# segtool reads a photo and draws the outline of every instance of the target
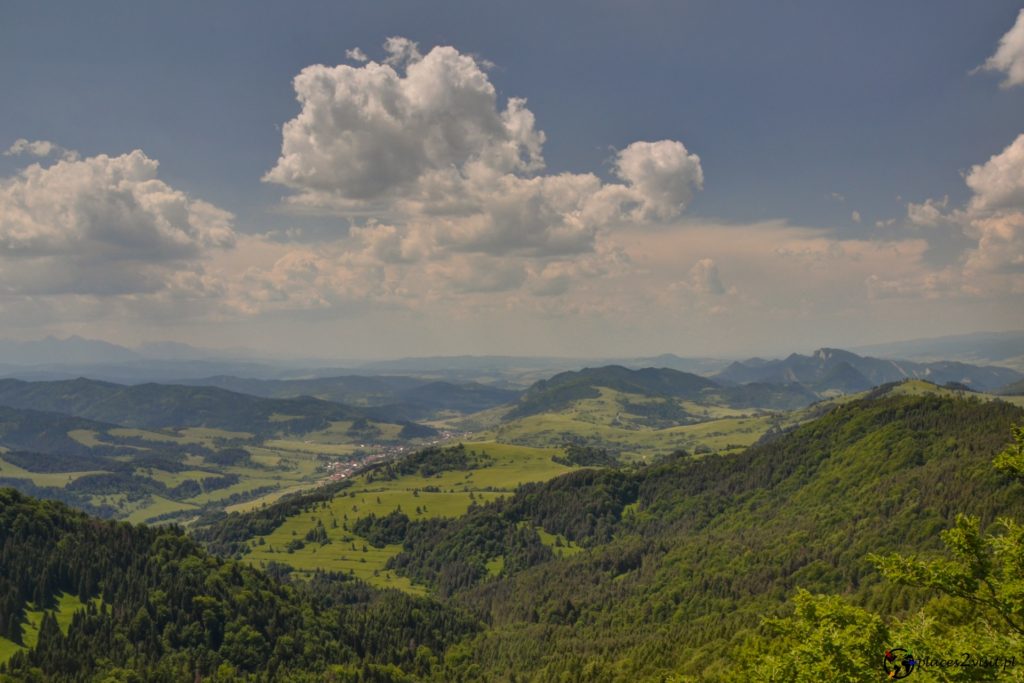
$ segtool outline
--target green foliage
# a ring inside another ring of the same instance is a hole
[[[1020,410],[1004,403],[930,396],[886,394],[836,406],[817,420],[734,457],[673,458],[633,472],[581,471],[544,484],[524,487],[500,509],[515,520],[525,517],[550,531],[592,530],[585,552],[473,582],[455,592],[454,599],[483,615],[493,628],[474,639],[477,667],[515,666],[526,678],[555,679],[592,665],[600,669],[605,680],[655,680],[671,672],[709,681],[721,680],[738,666],[738,643],[758,629],[762,618],[786,614],[786,598],[801,586],[816,594],[843,593],[855,608],[891,615],[914,615],[932,596],[885,581],[865,557],[872,552],[937,552],[942,545],[939,533],[962,510],[985,520],[1024,513],[1019,486],[998,475],[989,465]],[[422,548],[444,548],[463,531],[451,525]],[[870,675],[879,675],[882,649],[875,654]],[[865,654],[850,658],[850,662],[869,661]]]
[[[882,653],[904,646],[922,660],[968,652],[1005,656],[1024,652],[1024,538],[1022,485],[1004,474],[1020,475],[1020,441],[1006,450],[1002,436],[1023,413],[1009,404],[941,395],[904,395],[891,388],[865,399],[819,406],[819,418],[731,457],[669,457],[643,468],[579,470],[543,483],[522,484],[500,499],[495,490],[457,519],[433,516],[456,486],[482,499],[478,481],[526,456],[493,445],[477,469],[472,449],[430,449],[397,466],[395,478],[323,488],[245,515],[226,515],[197,530],[196,538],[227,555],[248,551],[247,561],[268,561],[267,572],[210,556],[176,529],[152,530],[86,520],[54,505],[7,497],[0,502],[0,625],[24,641],[29,606],[51,609],[61,591],[93,599],[63,634],[39,614],[40,644],[10,659],[15,677],[49,679],[194,680],[197,670],[205,680],[413,680],[740,681],[857,681],[882,679]],[[344,554],[390,558],[387,568],[432,589],[443,602],[373,588],[343,576],[315,572],[315,559]],[[919,680],[997,680],[1008,673],[995,666],[923,669]],[[530,452],[530,462],[563,472],[547,452]],[[556,555],[552,539],[573,543],[574,554]],[[266,537],[266,546],[247,550],[254,539]],[[865,557],[878,553],[881,572]],[[990,465],[999,450],[1002,473]],[[387,549],[367,548],[366,539]]]
[[[794,614],[786,619],[766,619],[763,639],[753,639],[742,656],[749,663],[744,676],[768,681],[877,680],[878,674],[870,666],[884,648],[901,647],[919,661],[918,667],[933,681],[993,680],[1021,674],[1009,670],[1024,649],[1024,526],[1010,518],[999,518],[990,533],[982,533],[980,518],[958,513],[954,526],[941,533],[946,556],[927,558],[897,554],[868,556],[890,582],[929,590],[936,597],[915,614],[893,621],[888,633],[879,616],[850,605],[837,596],[813,596],[800,589],[792,600]],[[1024,428],[1012,427],[1013,441],[993,460],[996,468],[1022,479],[1021,456],[1024,451]],[[847,615],[849,620],[836,624],[835,614]],[[795,657],[777,654],[781,651],[798,653]]]
[[[455,471],[468,471],[485,467],[494,461],[483,452],[470,451],[461,443],[454,446],[446,447],[431,446],[417,451],[396,461],[388,462],[373,470],[367,477],[367,481],[386,480],[393,480],[406,475],[417,475],[423,477],[432,477],[442,472]]]
[[[0,404],[25,409],[57,412],[101,422],[152,429],[172,427],[209,427],[261,435],[284,433],[303,433],[326,428],[333,420],[364,420],[371,429],[375,422],[363,410],[307,396],[291,398],[264,398],[208,386],[187,386],[149,383],[129,386],[80,378],[75,380],[48,382],[26,382],[18,380],[0,380]],[[377,420],[389,420],[383,409],[376,409]],[[26,445],[22,448],[39,449]]]
[[[396,510],[380,518],[372,513],[359,519],[352,526],[353,531],[369,541],[374,546],[380,548],[388,544],[401,543],[405,538],[410,521],[409,517],[400,511]]]
[[[794,611],[791,617],[768,619],[763,626],[763,638],[738,652],[737,659],[740,666],[732,673],[737,681],[761,681],[765,683],[815,683],[829,681],[848,683],[873,682],[882,678],[882,655],[891,646],[888,632],[881,618],[836,596],[816,595],[798,588],[791,601]]]
[[[224,556],[231,556],[247,550],[245,541],[255,536],[262,536],[268,534],[278,527],[289,517],[302,512],[308,512],[317,506],[333,499],[336,494],[350,486],[350,482],[339,482],[323,486],[313,491],[287,495],[265,508],[246,513],[235,513],[215,515],[198,523],[198,527],[193,530],[193,536],[214,553]]]
[[[716,383],[700,376],[665,368],[659,369],[651,368],[632,370],[619,366],[605,367],[560,373],[549,379],[539,381],[530,387],[513,410],[505,418],[510,420],[541,413],[560,410],[581,399],[598,397],[600,393],[597,387],[604,387],[627,393],[647,396],[699,398],[701,390],[719,387]]]
[[[4,488],[0,499],[0,635],[20,643],[26,604],[52,611],[59,593],[71,592],[85,599],[88,605],[72,617],[65,634],[50,611],[44,611],[34,647],[14,653],[4,668],[13,680],[77,681],[82,680],[247,680],[257,673],[259,680],[323,680],[331,666],[342,665],[357,671],[375,666],[403,677],[414,671],[431,677],[446,646],[476,630],[476,624],[448,607],[393,591],[377,591],[346,576],[319,574],[308,583],[283,583],[252,567],[211,557],[178,529],[155,529],[94,520],[54,503],[35,501]]]
[[[898,583],[934,590],[970,602],[977,608],[979,617],[986,614],[989,621],[1002,621],[1002,626],[1024,637],[1024,526],[1010,519],[1001,519],[995,524],[997,533],[981,534],[979,518],[958,514],[954,528],[942,532],[942,537],[950,558],[928,560],[897,555],[875,558],[875,563],[887,578]]]
[[[1024,479],[1024,425],[1019,425],[1012,428],[1012,434],[1013,438],[1010,444],[998,455],[994,461],[995,468],[1019,479]]]
[[[567,443],[564,448],[564,455],[551,457],[554,462],[568,466],[593,467],[618,467],[622,464],[605,449],[601,448],[573,443]]]

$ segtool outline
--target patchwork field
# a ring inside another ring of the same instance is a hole
[[[399,509],[413,519],[461,516],[474,502],[481,503],[511,493],[521,483],[546,480],[575,469],[551,461],[553,456],[561,454],[561,449],[529,447],[491,442],[466,443],[467,451],[486,454],[490,459],[487,465],[478,469],[441,472],[433,476],[407,475],[392,479],[375,479],[371,473],[361,475],[353,481],[353,486],[338,494],[334,499],[307,513],[292,516],[270,534],[249,539],[250,552],[245,556],[248,561],[264,566],[271,562],[286,564],[301,572],[317,570],[350,572],[376,585],[393,587],[416,593],[424,589],[383,568],[387,560],[402,550],[398,544],[375,548],[351,530],[356,521],[371,514],[381,517]],[[567,553],[575,551],[567,541],[550,536],[545,541]],[[319,526],[323,528],[327,543],[306,540],[307,534],[314,534]]]
[[[523,444],[541,447],[553,447],[571,441],[582,440],[589,444],[603,447],[616,451],[621,459],[629,461],[644,461],[682,449],[690,451],[703,450],[726,453],[742,450],[753,443],[779,420],[771,415],[740,418],[726,418],[690,425],[658,429],[647,429],[620,427],[579,419],[560,413],[529,416],[498,427],[492,434],[499,443]]]

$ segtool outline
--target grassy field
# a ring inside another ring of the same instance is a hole
[[[1001,400],[1024,408],[1024,396],[998,396],[993,394],[964,392],[937,386],[921,380],[909,380],[893,388],[892,393],[899,395],[931,395],[972,397],[984,401]]]
[[[77,430],[72,430],[67,433],[69,437],[88,447],[100,445],[103,443],[98,437],[98,432],[92,430],[81,429]]]
[[[400,509],[413,520],[435,517],[454,517],[462,515],[474,501],[480,503],[511,493],[521,483],[546,480],[574,469],[552,462],[552,456],[561,453],[560,449],[538,448],[488,442],[466,443],[468,449],[488,455],[492,460],[486,467],[465,471],[447,471],[431,477],[408,475],[392,480],[370,481],[367,475],[356,477],[353,485],[316,510],[291,517],[269,535],[249,539],[251,550],[245,559],[262,566],[271,561],[287,564],[299,571],[309,572],[317,569],[351,572],[375,585],[393,587],[417,593],[424,589],[383,568],[388,559],[400,551],[399,544],[376,548],[349,530],[357,520],[372,513],[379,517]],[[306,543],[304,547],[288,551],[289,542],[300,541],[319,524],[323,524],[330,544]],[[561,538],[562,552],[573,552],[573,545]],[[546,541],[556,548],[560,541],[551,535]]]
[[[185,509],[195,509],[195,506],[182,502],[169,499],[161,496],[153,495],[149,499],[145,505],[134,510],[122,519],[134,523],[141,523],[160,515]]]
[[[725,453],[739,451],[753,443],[778,420],[777,416],[761,411],[735,409],[721,406],[703,405],[691,401],[644,397],[599,387],[597,397],[578,400],[565,410],[529,416],[508,422],[500,421],[508,408],[494,409],[453,422],[454,427],[480,430],[480,436],[502,443],[540,447],[559,447],[570,441],[583,441],[591,445],[607,448],[626,461],[643,462],[679,449],[693,450],[697,449]],[[631,411],[641,410],[641,406],[669,406],[687,420],[697,424],[679,424],[658,428],[650,426],[651,418]]]
[[[82,476],[98,473],[94,471],[70,472],[43,473],[31,472],[0,459],[0,476],[31,480],[36,486],[57,487],[62,487]]]
[[[201,443],[207,445],[213,445],[216,441],[223,440],[244,440],[251,439],[254,435],[248,432],[230,431],[221,429],[201,427],[189,427],[175,430],[179,436],[188,442]]]
[[[176,443],[178,444],[195,443],[186,438],[163,432],[156,432],[148,430],[129,428],[117,428],[109,430],[109,433],[114,436],[129,438],[135,438],[147,441]]]
[[[739,451],[753,443],[777,421],[776,417],[768,415],[740,418],[726,418],[690,425],[657,429],[625,428],[576,419],[563,413],[547,413],[526,417],[503,425],[494,431],[494,438],[501,443],[522,444],[545,447],[555,447],[568,441],[581,439],[592,445],[602,446],[618,452],[623,459],[634,461],[648,461],[654,457],[682,449],[693,451],[701,447],[722,453]]]
[[[301,484],[282,488],[251,500],[231,505],[224,508],[225,512],[229,513],[236,512],[241,513],[250,511],[272,503],[285,495],[309,489],[310,485]]]
[[[351,443],[330,443],[321,441],[290,439],[273,439],[263,442],[267,448],[308,455],[323,455],[347,457],[359,449],[358,445]],[[317,432],[318,438],[324,439],[323,432]]]
[[[752,444],[774,425],[789,426],[805,421],[825,409],[864,397],[867,392],[837,396],[801,410],[785,412],[746,411],[679,401],[679,407],[695,418],[706,420],[699,423],[656,429],[644,425],[642,417],[623,410],[624,405],[652,404],[662,400],[640,398],[601,388],[599,397],[577,401],[565,411],[538,414],[496,425],[497,412],[484,416],[477,423],[490,425],[486,435],[500,442],[545,447],[556,447],[570,440],[582,440],[591,445],[608,448],[626,461],[645,461],[678,449],[725,454],[739,452]],[[898,385],[892,389],[893,393],[914,395],[931,394],[954,396],[965,394],[915,379]],[[1024,396],[997,397],[992,395],[965,393],[980,400],[1003,400],[1024,407]]]
[[[0,663],[4,663],[18,651],[34,647],[37,641],[40,627],[44,612],[40,610],[26,610],[27,621],[23,625],[23,639],[26,647],[21,646],[0,636]],[[58,598],[58,603],[55,614],[59,626],[66,635],[74,613],[87,606],[76,597],[63,592]]]

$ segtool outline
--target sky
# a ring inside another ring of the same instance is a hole
[[[304,356],[351,358],[470,354],[593,356],[676,354],[694,356],[766,355],[942,335],[1024,328],[1024,8],[1021,2],[565,2],[6,2],[0,26],[0,274],[0,339],[77,335],[129,345],[165,340]]]

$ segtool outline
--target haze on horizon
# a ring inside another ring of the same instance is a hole
[[[1024,328],[1024,11],[1018,2],[915,2],[836,7],[808,3],[645,3],[626,9],[613,3],[501,4],[393,2],[351,6],[225,2],[126,7],[115,3],[8,6],[0,32],[0,87],[6,93],[0,140],[0,338],[80,335],[130,346],[162,340],[308,356],[347,358],[476,354],[590,357],[665,353],[720,357]]]

